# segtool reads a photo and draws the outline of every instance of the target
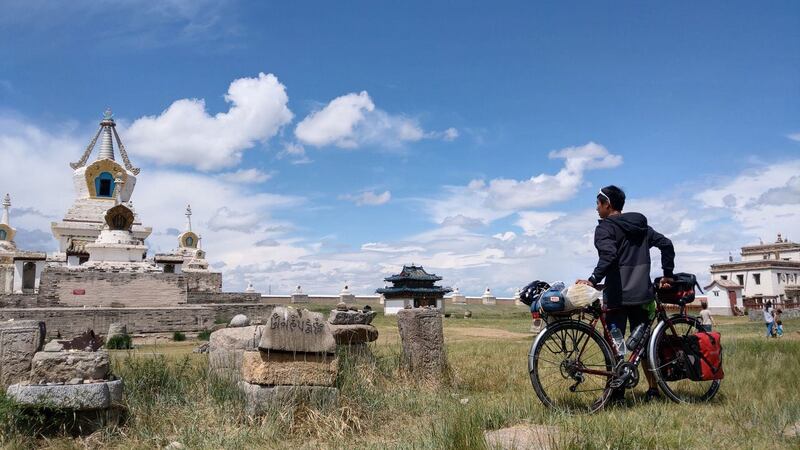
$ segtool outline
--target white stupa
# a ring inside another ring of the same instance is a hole
[[[106,213],[119,202],[126,204],[130,201],[136,182],[136,177],[140,170],[132,166],[124,146],[115,128],[115,123],[111,111],[107,109],[96,134],[89,144],[78,162],[69,164],[73,170],[73,182],[76,198],[62,220],[51,224],[54,237],[58,240],[59,248],[56,258],[65,259],[69,266],[76,266],[88,260],[89,255],[85,245],[94,243],[106,225],[105,218]],[[132,207],[128,205],[133,215],[129,231],[136,240],[143,242],[151,234],[152,228],[142,226]],[[101,144],[95,161],[87,164],[98,138],[102,135]],[[115,158],[114,141],[125,165],[118,164]]]
[[[487,287],[481,298],[482,300],[482,304],[487,305],[495,305],[496,303],[496,298],[492,293],[489,287]]]

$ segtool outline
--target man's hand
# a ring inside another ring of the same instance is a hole
[[[577,280],[576,280],[575,284],[579,284],[586,285],[591,287],[595,286],[588,280],[585,280],[579,279]]]
[[[659,286],[660,289],[669,289],[675,281],[671,278],[667,277],[663,277],[660,281]]]

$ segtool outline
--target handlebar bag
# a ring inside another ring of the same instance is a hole
[[[656,278],[654,284],[656,288],[656,294],[660,302],[670,304],[684,305],[695,301],[695,286],[702,292],[694,274],[684,273],[677,273],[672,277],[673,281],[668,289],[659,288],[662,277]]]
[[[724,379],[724,372],[722,366],[722,350],[719,332],[702,332],[702,331],[686,337],[686,344],[687,358],[689,369],[689,378],[695,381],[703,381]]]

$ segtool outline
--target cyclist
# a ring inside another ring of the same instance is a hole
[[[595,231],[594,238],[599,260],[591,276],[586,280],[579,280],[575,282],[595,286],[605,279],[605,287],[603,292],[604,302],[610,309],[607,313],[608,326],[615,325],[624,335],[628,321],[632,332],[639,324],[649,322],[655,314],[655,296],[650,277],[651,263],[649,249],[656,246],[661,251],[661,262],[664,275],[661,286],[666,287],[672,282],[675,252],[671,241],[648,226],[646,216],[635,212],[622,212],[625,202],[625,193],[618,187],[611,185],[600,189],[596,199],[596,208],[600,219]],[[645,358],[644,365],[649,388],[646,394],[647,402],[660,396],[656,381],[649,369]],[[624,397],[624,389],[619,389],[612,394],[612,401],[621,401]]]

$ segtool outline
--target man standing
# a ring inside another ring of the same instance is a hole
[[[671,241],[648,226],[646,216],[635,212],[622,213],[625,202],[625,193],[618,187],[611,185],[600,189],[596,199],[596,207],[600,220],[595,230],[594,241],[600,259],[588,280],[580,280],[576,282],[595,286],[605,279],[605,287],[603,293],[604,301],[609,309],[606,316],[609,327],[614,325],[624,334],[628,322],[632,331],[640,324],[650,321],[655,313],[654,291],[650,276],[651,263],[649,250],[653,247],[659,248],[664,276],[662,286],[667,287],[672,281],[675,252]],[[655,379],[648,369],[645,359],[645,373],[649,386],[646,396],[647,401],[660,396]],[[621,400],[624,396],[624,390],[614,392],[614,399]]]

